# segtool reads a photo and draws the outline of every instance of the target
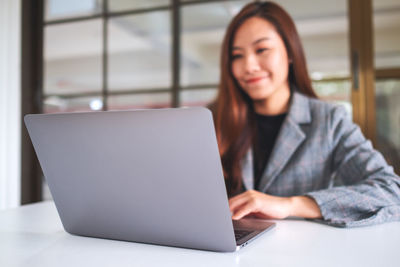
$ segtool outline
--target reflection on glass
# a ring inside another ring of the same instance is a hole
[[[113,17],[109,20],[108,55],[109,72],[108,85],[110,91],[117,91],[135,89],[141,89],[167,87],[171,87],[171,39],[170,16],[170,11],[159,11],[149,13],[134,15]]]
[[[348,32],[347,0],[327,1],[329,0],[319,1],[287,1],[278,2],[288,10],[289,14],[293,17],[303,45],[305,51],[309,73],[314,77],[319,77],[320,79],[338,77],[350,77],[349,45]]]
[[[400,41],[400,2],[393,0],[373,0],[373,5],[374,38],[375,40],[374,46],[375,54],[375,69],[386,68],[400,67],[400,49],[399,45]]]
[[[332,102],[343,105],[346,109],[348,113],[352,116],[351,93],[351,81],[346,79],[339,79],[332,81],[313,81],[313,87],[319,98],[326,101]]]
[[[45,0],[45,19],[46,21],[50,20],[70,18],[74,17],[92,15],[98,14],[102,12],[103,0],[67,0],[69,1],[61,0]]]
[[[213,88],[209,88],[211,89],[196,89],[186,90],[180,91],[180,104],[182,107],[201,106],[206,106],[212,102],[215,98],[217,94],[217,89]]]
[[[217,83],[219,78],[219,69],[220,49],[225,30],[230,20],[248,1],[226,1],[218,3],[196,4],[182,6],[182,50],[180,58],[181,64],[181,84],[184,86],[196,84],[204,84]]]
[[[166,108],[171,107],[171,93],[154,93],[150,94],[142,94],[122,95],[108,96],[108,110],[117,110],[140,109],[145,109]]]
[[[50,25],[45,27],[44,50],[44,94],[73,94],[87,92],[100,92],[102,85],[102,21],[98,19],[88,21]]]
[[[382,152],[389,164],[390,164],[394,167],[398,174],[400,174],[400,97],[400,79],[389,79],[385,80],[378,80],[376,83],[376,118],[377,140],[377,149]]]
[[[135,1],[129,0],[108,0],[108,10],[112,12],[115,11],[123,11],[135,9],[139,9],[152,8],[162,6],[166,6],[170,5],[171,0],[133,0]]]
[[[56,113],[75,112],[92,111],[96,111],[101,110],[103,106],[102,97],[100,96],[72,98],[67,98],[55,96],[45,98],[43,105],[44,107],[44,113]]]

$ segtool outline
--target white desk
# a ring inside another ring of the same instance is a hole
[[[301,266],[400,266],[399,248],[400,240],[400,222],[389,223],[377,226],[351,229],[341,229],[301,220],[291,220],[277,221],[277,228],[264,235],[245,248],[235,253],[219,253],[151,245],[73,236],[67,233],[63,229],[53,202],[45,202],[0,212],[0,266],[4,267],[13,266],[27,266],[31,267],[60,266],[78,267],[83,266],[187,266]]]

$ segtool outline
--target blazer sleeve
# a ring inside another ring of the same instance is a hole
[[[306,195],[314,199],[319,206],[323,217],[323,222],[334,226],[343,227],[351,227],[371,225],[391,221],[400,220],[400,178],[394,172],[392,167],[388,165],[382,155],[377,151],[373,149],[371,142],[364,137],[359,127],[351,121],[343,107],[339,106],[331,110],[327,125],[332,155],[332,169],[335,173],[335,179],[340,179],[344,185],[307,193]]]

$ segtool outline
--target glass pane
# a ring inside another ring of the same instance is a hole
[[[386,159],[395,169],[398,174],[400,174],[400,97],[400,79],[388,79],[386,80],[380,80],[376,82],[376,118],[377,140],[377,149],[383,153]]]
[[[45,21],[52,20],[70,18],[74,17],[92,15],[98,14],[102,12],[103,0],[67,0],[69,1],[62,0],[45,0]]]
[[[170,5],[170,0],[134,0],[136,1],[128,0],[109,0],[108,3],[108,7],[109,11],[122,11],[134,9],[140,9],[157,7],[162,6],[166,6]]]
[[[142,94],[124,95],[108,96],[108,110],[118,110],[139,109],[147,109],[162,108],[166,108],[171,107],[171,93],[154,93],[150,94]]]
[[[182,19],[182,50],[180,58],[181,62],[181,84],[184,86],[198,84],[214,84],[218,83],[219,77],[219,69],[220,49],[225,30],[232,17],[249,1],[225,1],[220,3],[194,4],[183,6],[181,11]]]
[[[334,1],[326,0],[321,1],[307,0],[297,1],[299,0],[285,0],[279,2],[289,13],[293,17],[304,48],[306,56],[308,69],[312,79],[319,80],[327,78],[339,77],[350,78],[349,44],[348,33],[347,0],[338,0]],[[348,90],[351,90],[349,85]]]
[[[102,97],[100,96],[85,97],[73,98],[63,98],[55,96],[47,97],[44,101],[43,105],[44,109],[44,113],[56,113],[63,112],[61,113],[70,112],[94,111],[102,110],[103,104]]]
[[[348,89],[351,87],[351,81],[347,79],[336,79],[338,80],[313,81],[313,87],[317,94],[320,99],[327,101],[332,102],[343,105],[351,116],[352,116],[351,94],[351,90]]]
[[[98,19],[88,21],[50,25],[45,27],[44,50],[44,94],[73,94],[85,92],[100,92],[102,87],[102,21]]]
[[[147,89],[165,87],[171,87],[171,42],[170,11],[159,11],[144,14],[114,17],[109,20],[109,33],[108,42],[109,46],[108,57],[109,70],[108,85],[110,91],[138,89]]]
[[[217,94],[217,89],[213,88],[209,88],[205,89],[198,89],[186,90],[180,91],[180,99],[181,105],[182,107],[199,106],[206,106],[212,102],[215,98]]]
[[[287,10],[294,20],[303,45],[307,62],[307,67],[312,80],[314,89],[319,97],[324,100],[337,103],[342,104],[350,114],[352,114],[351,93],[349,47],[348,30],[349,26],[347,10],[347,4],[348,0],[339,0],[335,1],[325,0],[321,1],[307,0],[282,0],[278,3]]]
[[[374,35],[375,43],[375,69],[386,68],[400,67],[400,45],[399,47],[400,39],[400,2],[397,0],[373,0],[373,7]]]

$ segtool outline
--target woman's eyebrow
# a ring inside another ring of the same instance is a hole
[[[264,38],[261,38],[257,40],[252,43],[254,45],[260,42],[269,40],[271,38],[266,37],[262,37]]]
[[[252,45],[255,45],[261,42],[266,41],[271,39],[267,37],[263,37],[263,38],[258,39],[253,42]],[[237,46],[233,46],[232,49],[233,50],[243,50],[243,48]]]

